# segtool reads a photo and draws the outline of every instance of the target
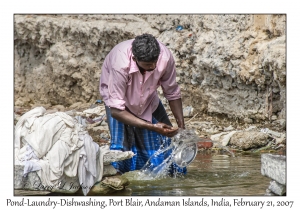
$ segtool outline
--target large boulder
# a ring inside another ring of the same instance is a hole
[[[254,148],[258,148],[267,145],[269,141],[269,137],[268,134],[262,132],[256,131],[246,131],[242,132],[237,132],[232,135],[229,142],[229,145],[236,148],[243,150],[248,150]]]

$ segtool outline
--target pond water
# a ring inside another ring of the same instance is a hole
[[[131,190],[130,195],[135,196],[251,196],[261,196],[265,194],[271,180],[270,178],[261,175],[261,154],[255,155],[253,154],[243,155],[221,154],[216,154],[199,152],[194,160],[188,167],[188,173],[182,177],[171,178],[171,177],[149,180],[137,180],[132,178],[137,176],[135,171],[124,174],[130,181],[130,185],[128,186]]]
[[[130,184],[127,188],[127,190],[119,191],[107,196],[261,196],[265,195],[267,189],[270,183],[271,179],[262,175],[261,174],[261,155],[259,154],[233,155],[228,152],[219,153],[215,153],[203,151],[198,151],[198,153],[194,160],[188,167],[188,171],[186,175],[174,178],[170,177],[148,180],[138,180],[133,178],[137,175],[138,171],[129,172],[124,174],[130,181]],[[33,191],[15,191],[15,195],[32,195]],[[34,195],[47,196],[56,195],[55,193],[48,194],[41,192],[34,192]],[[61,194],[57,194],[58,195],[65,196]]]

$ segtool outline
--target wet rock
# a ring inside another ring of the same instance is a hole
[[[261,157],[261,171],[262,175],[266,176],[276,181],[282,185],[286,185],[286,156],[280,155],[266,154],[262,154]]]
[[[273,180],[274,181],[271,181],[269,186],[268,189],[272,192],[277,195],[282,195],[286,194],[286,186],[279,183]]]
[[[96,183],[93,187],[92,187],[87,195],[88,196],[103,195],[111,193],[115,191],[116,191],[116,190],[107,186],[101,184],[101,182]]]
[[[268,141],[269,143],[268,135],[264,133],[255,131],[244,131],[242,132],[238,132],[234,133],[230,139],[229,144],[229,145],[237,148],[243,150],[248,150],[254,148],[258,148],[267,145]]]
[[[279,195],[284,195],[286,192],[286,156],[280,155],[266,154],[262,154],[261,157],[261,174],[268,177],[272,179],[269,186],[267,190],[274,194]]]
[[[113,176],[109,177],[104,177],[104,178],[101,182],[102,185],[112,188],[116,190],[121,190],[125,188],[125,187],[129,185],[129,181],[126,177],[122,176]]]
[[[272,190],[267,189],[265,195],[266,196],[276,196],[276,194],[271,191]]]
[[[112,192],[121,190],[125,189],[125,187],[129,185],[130,182],[129,181],[126,177],[122,176],[114,176],[110,177],[104,177],[102,181],[98,183],[95,184],[91,189],[88,194],[88,196],[91,195],[96,195],[107,194]]]

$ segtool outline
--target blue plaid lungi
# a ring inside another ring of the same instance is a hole
[[[149,159],[153,168],[159,165],[171,154],[172,150],[168,150],[153,157],[153,154],[162,147],[165,148],[170,145],[171,139],[156,132],[145,129],[137,128],[133,126],[126,125],[112,117],[111,118],[110,108],[105,105],[109,129],[110,130],[111,142],[110,149],[112,150],[131,151],[135,154],[132,158],[121,161],[111,163],[119,172],[124,173],[130,171],[142,169]],[[160,102],[158,107],[152,115],[152,123],[162,122],[171,126],[172,125],[163,106],[161,102]],[[175,163],[170,165],[169,174],[178,173],[186,174],[186,168],[179,168]]]

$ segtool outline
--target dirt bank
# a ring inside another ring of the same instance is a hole
[[[106,55],[114,45],[124,40],[130,39],[144,32],[151,33],[168,46],[173,53],[176,61],[177,75],[177,81],[180,85],[182,90],[184,108],[190,106],[194,109],[190,117],[197,115],[193,120],[206,121],[214,121],[215,126],[227,126],[231,124],[236,128],[250,124],[277,129],[286,130],[281,120],[285,120],[286,112],[286,15],[247,15],[242,15],[14,15],[14,60],[15,64],[14,93],[16,107],[33,107],[39,105],[50,107],[57,105],[61,105],[67,108],[79,102],[90,104],[101,97],[98,90],[101,71],[101,66]],[[182,30],[176,30],[177,26],[182,26]],[[163,103],[167,103],[162,97]]]

